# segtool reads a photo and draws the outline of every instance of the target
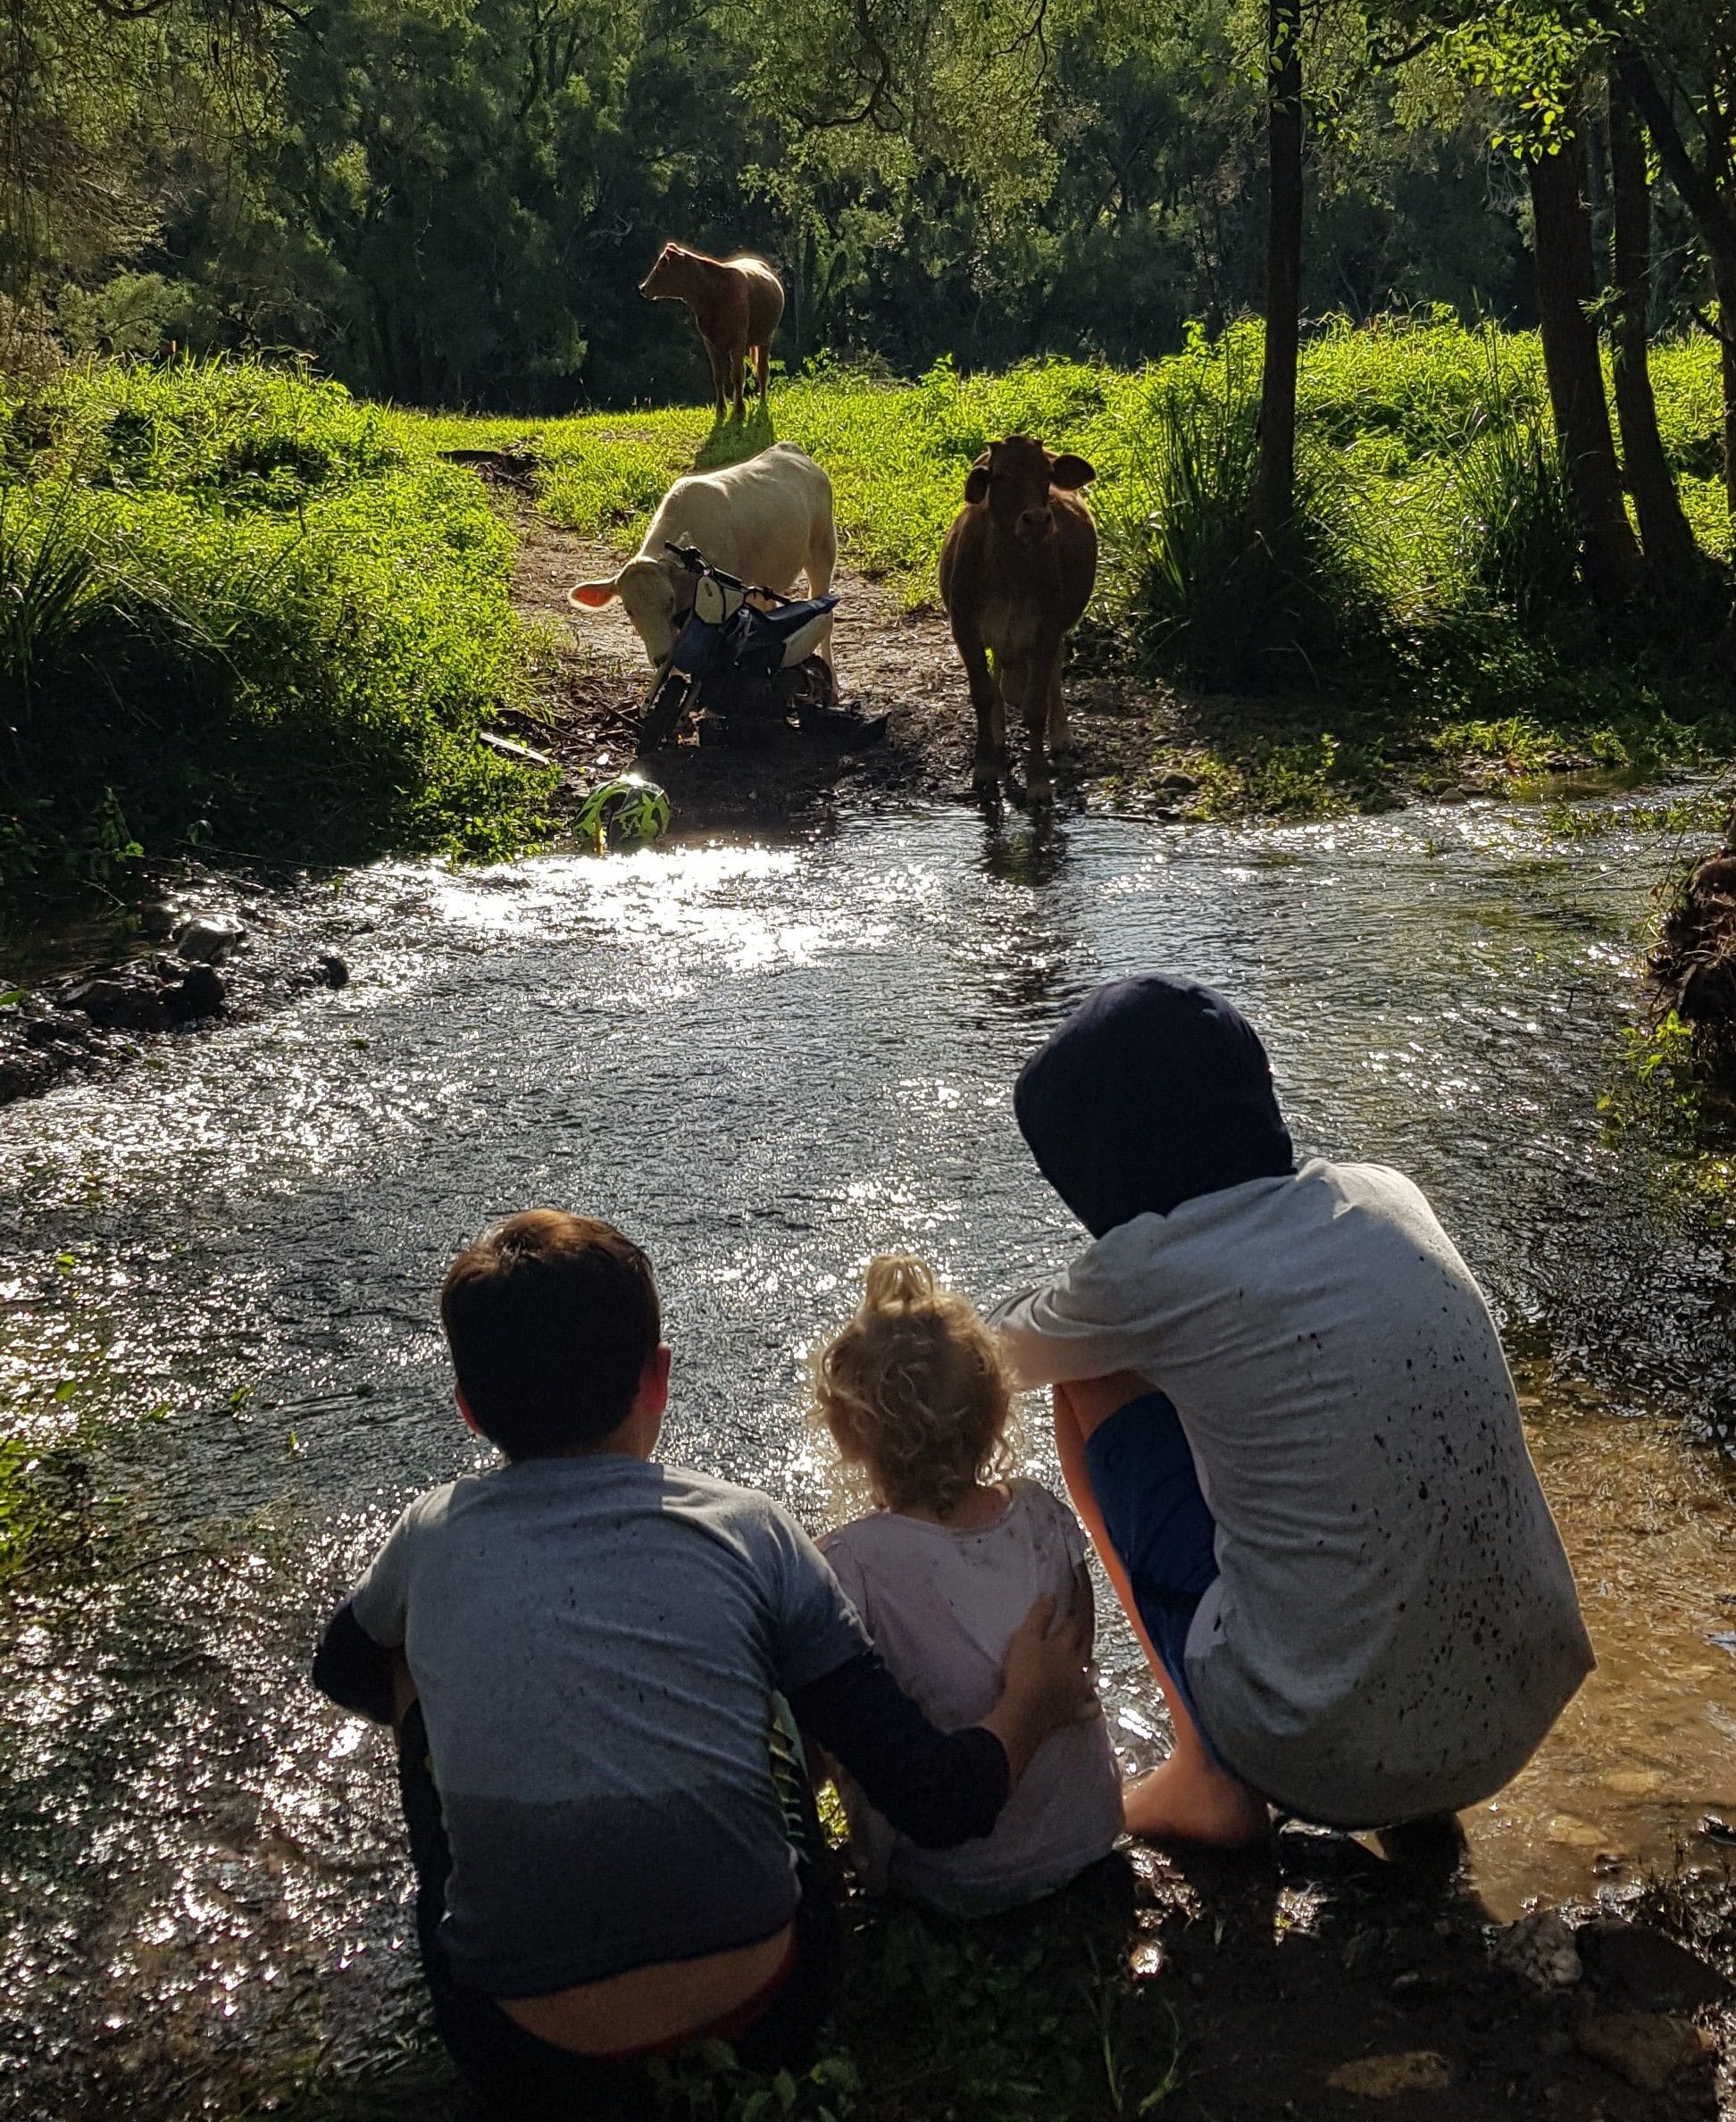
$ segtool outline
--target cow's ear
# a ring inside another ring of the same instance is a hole
[[[579,584],[569,591],[569,601],[574,605],[590,609],[603,609],[618,595],[617,579],[612,579]]]
[[[1072,453],[1064,453],[1052,459],[1049,482],[1052,487],[1063,490],[1075,490],[1091,482],[1096,477],[1094,467],[1081,456]]]
[[[973,464],[964,484],[964,497],[967,504],[977,504],[985,499],[989,490],[990,480],[990,454],[985,451]]]

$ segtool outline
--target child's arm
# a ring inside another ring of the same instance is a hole
[[[801,1730],[840,1762],[890,1825],[921,1848],[946,1848],[988,1834],[1029,1761],[1052,1731],[1096,1709],[1096,1697],[1083,1667],[1087,1648],[1078,1613],[1052,1628],[1055,1600],[1039,1600],[1007,1649],[1000,1701],[981,1724],[947,1734],[938,1730],[895,1682],[876,1652],[864,1650],[788,1697]]]
[[[1128,1276],[1118,1260],[1104,1257],[1125,1249],[1119,1231],[1097,1242],[1047,1281],[1002,1302],[987,1315],[987,1324],[997,1336],[1018,1391],[1093,1378],[1124,1370],[1139,1370],[1149,1349],[1155,1319],[1139,1315],[1150,1305],[1143,1297],[1138,1307],[1128,1305]]]
[[[394,1650],[374,1642],[356,1618],[353,1600],[346,1601],[326,1625],[313,1658],[312,1676],[314,1686],[340,1708],[380,1724],[394,1722],[395,1695]]]
[[[351,1595],[326,1625],[314,1657],[312,1675],[314,1686],[342,1708],[383,1724],[395,1724],[403,1714],[409,1672],[403,1657],[407,1601],[408,1558],[414,1504],[402,1515]]]

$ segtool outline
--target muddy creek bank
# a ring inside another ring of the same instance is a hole
[[[1735,1369],[1726,1248],[1658,1138],[1609,1127],[1659,840],[1615,826],[1557,841],[1535,813],[1479,804],[1290,830],[1168,831],[1100,818],[991,830],[959,809],[861,818],[795,844],[679,848],[606,860],[552,856],[470,876],[396,865],[347,881],[349,984],[165,1049],[168,1066],[62,1088],[0,1113],[6,1429],[77,1489],[64,1553],[15,1577],[1,1649],[0,2060],[29,2113],[105,2112],[129,2084],[141,2115],[231,2108],[308,2062],[376,2063],[421,2034],[388,1762],[374,1738],[318,1704],[303,1680],[314,1624],[409,1492],[472,1461],[441,1365],[431,1292],[450,1250],[489,1215],[538,1199],[580,1203],[621,1220],[657,1260],[679,1369],[669,1455],[770,1487],[817,1528],[839,1505],[801,1416],[801,1360],[878,1246],[913,1245],[985,1299],[1067,1253],[1076,1238],[1018,1143],[1008,1098],[1015,1066],[1068,1003],[1105,973],[1166,964],[1225,985],[1264,1031],[1299,1146],[1394,1161],[1421,1182],[1496,1299],[1521,1377],[1534,1448],[1580,1573],[1601,1668],[1531,1769],[1469,1824],[1481,1914],[1510,1918],[1527,1897],[1624,1892],[1648,1867],[1719,1861],[1700,1824],[1736,1809],[1736,1518],[1723,1461],[1697,1439],[1727,1418]],[[1217,1995],[1203,1942],[1258,1895],[1157,1869],[1146,1890],[1189,1940],[1170,1956]],[[1342,1859],[1304,1850],[1299,1884],[1259,1919],[1301,1968],[1346,1904]],[[1164,1736],[1123,1630],[1102,1646],[1111,1728],[1131,1765],[1154,1759]],[[1648,2111],[1607,2070],[1611,2118]],[[1054,1478],[1040,1422],[1031,1420],[1027,1462]],[[1381,1995],[1407,1967],[1376,1959]]]

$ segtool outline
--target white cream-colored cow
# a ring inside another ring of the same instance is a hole
[[[794,443],[780,442],[744,463],[679,479],[666,492],[644,535],[639,552],[613,577],[579,584],[569,592],[570,602],[582,609],[602,609],[618,596],[654,666],[667,661],[692,602],[694,580],[665,548],[669,543],[696,547],[708,562],[751,586],[789,593],[798,573],[805,574],[809,597],[828,591],[837,561],[830,481],[823,469]]]

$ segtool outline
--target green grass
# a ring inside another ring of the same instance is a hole
[[[1565,753],[1639,775],[1729,754],[1736,723],[1717,652],[1719,585],[1693,612],[1642,610],[1608,628],[1588,610],[1573,576],[1537,336],[1469,329],[1440,314],[1326,327],[1304,346],[1299,389],[1302,513],[1286,591],[1291,633],[1250,673],[1198,647],[1221,594],[1225,519],[1235,516],[1237,450],[1225,447],[1192,483],[1176,439],[1210,439],[1198,410],[1257,380],[1260,331],[1248,322],[1139,372],[1050,360],[994,375],[960,376],[946,363],[914,382],[826,367],[774,388],[770,420],[716,430],[706,408],[589,415],[543,423],[415,415],[405,430],[442,448],[529,443],[542,462],[538,505],[560,526],[630,547],[671,478],[783,438],[801,442],[831,473],[844,556],[912,606],[934,600],[937,556],[972,459],[993,437],[1020,429],[1089,456],[1099,474],[1089,494],[1103,535],[1098,597],[1075,648],[1076,663],[1133,664],[1181,681],[1212,677],[1260,690],[1259,704],[1194,701],[1153,769],[1182,764],[1200,784],[1189,807],[1217,815],[1383,806],[1401,791],[1455,786],[1465,771],[1533,776]],[[1699,334],[1655,349],[1660,423],[1690,516],[1708,555],[1732,558],[1731,526],[1719,472],[1719,384],[1715,346]]]
[[[0,750],[0,886],[13,893],[83,874],[102,881],[141,848],[156,856],[190,846],[225,854],[344,863],[388,846],[487,855],[520,846],[539,831],[552,778],[504,760],[480,740],[489,722],[528,690],[531,644],[507,597],[513,539],[475,478],[405,441],[403,422],[300,373],[249,363],[152,368],[108,364],[70,372],[34,396],[0,400],[0,684],[10,706]]]

